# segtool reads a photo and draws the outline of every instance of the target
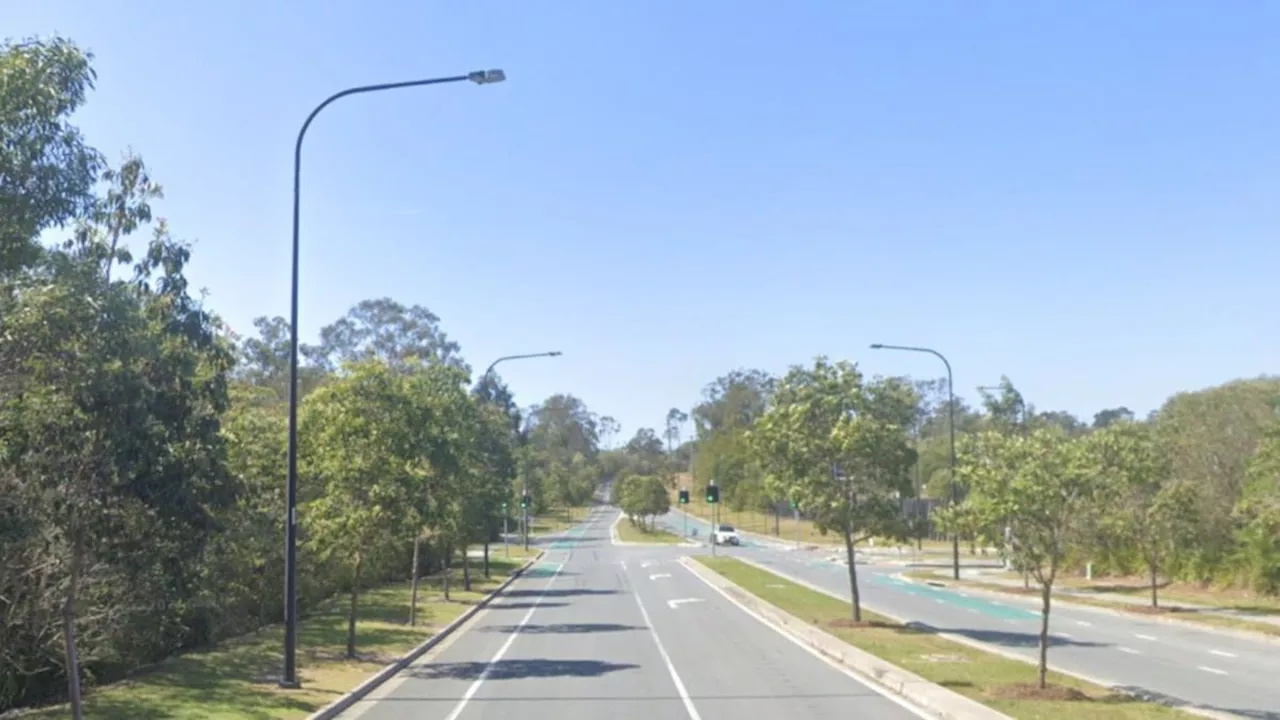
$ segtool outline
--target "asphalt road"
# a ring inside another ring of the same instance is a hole
[[[613,546],[608,531],[617,511],[602,507],[594,510],[585,524],[550,542],[543,559],[460,631],[344,714],[344,720],[466,720],[519,718],[523,720],[651,720],[743,720],[763,718],[902,720],[924,716],[828,663],[754,618],[677,562],[690,548]]]
[[[1050,664],[1177,704],[1188,704],[1257,720],[1280,720],[1280,644],[1243,638],[1181,624],[1132,618],[1060,604],[1052,607]],[[873,562],[856,566],[864,605],[1032,658],[1038,654],[1039,600],[1011,597],[1007,600],[906,581],[898,576],[904,569],[901,565]],[[743,547],[717,549],[718,554],[739,555],[848,598],[847,566],[826,559],[832,553],[797,550],[787,541],[770,542],[743,535]],[[659,521],[678,533],[685,519],[673,513]],[[690,516],[689,529],[698,528],[698,538],[706,538],[710,525]]]

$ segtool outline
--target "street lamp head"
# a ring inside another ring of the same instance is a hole
[[[885,345],[877,343],[875,344],[870,345],[871,350],[872,349],[883,349]]]
[[[506,79],[504,71],[500,69],[492,69],[488,70],[483,70],[473,71],[468,74],[468,79],[475,83],[480,85],[497,83],[502,82]]]
[[[551,351],[547,353],[548,358],[549,357],[558,357],[564,354],[560,351]]]

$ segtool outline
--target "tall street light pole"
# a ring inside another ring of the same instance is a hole
[[[285,560],[285,600],[284,615],[285,629],[283,671],[279,684],[283,688],[299,688],[296,664],[297,621],[297,582],[296,559],[297,529],[297,451],[298,331],[300,181],[302,146],[307,130],[319,112],[338,99],[351,95],[420,86],[470,81],[480,85],[501,82],[506,78],[503,70],[472,71],[465,75],[354,87],[333,94],[313,109],[300,128],[295,145],[293,189],[291,320],[288,437]]]
[[[483,375],[481,381],[487,378],[498,364],[505,361],[558,356],[562,355],[562,351],[550,351],[546,352],[506,356],[499,358],[492,362]],[[523,501],[523,496],[527,494],[527,478],[522,478],[522,519],[521,526],[523,541],[523,547],[527,552],[529,543],[528,522],[528,509]]]
[[[870,346],[871,349],[881,349],[925,353],[934,355],[944,363],[948,376],[948,399],[950,446],[950,494],[952,507],[958,505],[958,493],[955,479],[956,467],[955,425],[954,409],[955,410],[952,369],[948,360],[939,352],[929,348],[881,344],[877,343]],[[953,578],[959,580],[960,576],[959,561],[959,538],[958,533],[952,533],[953,555]]]

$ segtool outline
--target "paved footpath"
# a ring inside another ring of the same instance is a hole
[[[544,558],[454,636],[342,715],[343,720],[506,720],[653,720],[747,720],[767,718],[898,720],[927,717],[813,654],[767,626],[702,581],[677,562],[689,548],[612,546],[608,531],[617,511],[603,507],[593,510],[584,524],[547,543]]]

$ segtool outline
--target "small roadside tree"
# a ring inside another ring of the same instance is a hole
[[[985,530],[984,535],[996,541],[1019,567],[1027,569],[1040,586],[1042,602],[1038,687],[1046,688],[1048,637],[1052,587],[1070,549],[1085,542],[1104,497],[1104,484],[1096,462],[1083,441],[1070,438],[1058,429],[1038,429],[1026,435],[1004,435],[988,431],[967,439],[957,467],[958,479],[968,487],[968,495],[962,505],[939,512],[940,523],[950,527],[964,519]]]
[[[916,459],[907,437],[917,399],[910,387],[893,379],[866,383],[854,364],[844,361],[833,363],[820,356],[811,368],[794,366],[778,384],[771,405],[748,436],[766,471],[767,491],[773,497],[792,497],[812,519],[820,533],[837,532],[843,537],[847,559],[854,621],[862,621],[855,559],[857,544],[876,536],[905,538],[907,528],[899,502],[912,492],[908,470]]]
[[[1151,607],[1158,608],[1159,575],[1162,561],[1172,556],[1190,539],[1189,529],[1194,528],[1196,519],[1196,494],[1188,484],[1173,481],[1170,456],[1160,444],[1152,426],[1121,419],[1088,436],[1087,443],[1106,482],[1109,499],[1103,519],[1105,532],[1123,544],[1136,548],[1141,556],[1149,578]]]

